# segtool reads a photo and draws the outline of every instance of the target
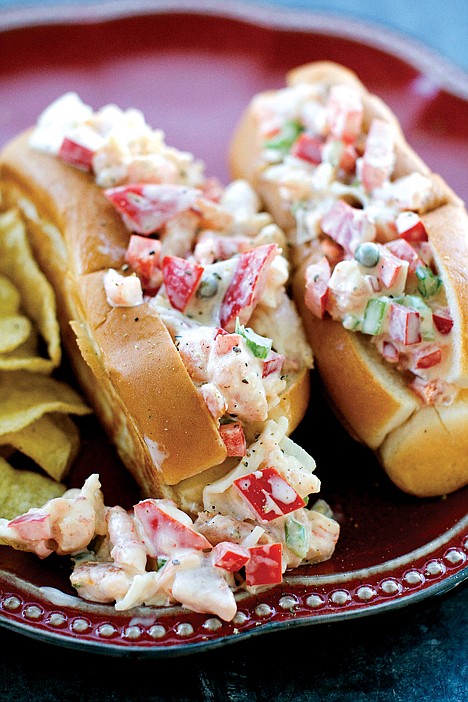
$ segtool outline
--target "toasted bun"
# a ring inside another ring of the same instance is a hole
[[[448,494],[464,486],[468,481],[468,391],[461,392],[456,401],[449,406],[436,408],[425,406],[413,413],[409,419],[387,436],[378,451],[382,463],[393,482],[405,492],[421,497],[430,497]]]
[[[292,255],[296,268],[293,279],[294,298],[299,309],[314,353],[315,364],[336,414],[354,437],[374,450],[393,482],[406,492],[420,496],[432,496],[454,491],[468,482],[468,397],[463,390],[451,407],[434,408],[426,406],[407,388],[400,373],[383,362],[365,336],[347,331],[339,322],[316,318],[304,305],[305,271],[310,261],[307,245],[296,247]],[[440,177],[434,174],[406,142],[396,117],[379,98],[369,93],[355,74],[344,67],[330,62],[318,62],[299,67],[288,73],[287,84],[310,83],[351,83],[361,92],[364,106],[364,130],[375,116],[393,123],[397,136],[395,177],[416,171],[429,178],[433,185],[433,198],[420,213],[433,248],[435,261],[442,276],[454,323],[452,334],[454,339],[453,362],[445,379],[462,387],[468,387],[468,218],[462,202]],[[249,105],[237,127],[230,148],[230,164],[233,177],[244,177],[250,181],[277,222],[294,238],[295,221],[289,209],[285,207],[276,185],[263,178],[262,147],[253,110]]]
[[[186,370],[168,331],[156,312],[145,303],[135,308],[116,308],[108,305],[103,284],[103,273],[110,268],[119,269],[123,264],[130,234],[114,208],[103,195],[91,176],[65,165],[55,157],[32,150],[28,145],[29,131],[8,143],[1,156],[2,208],[19,208],[27,224],[32,246],[39,264],[55,289],[63,342],[72,363],[75,374],[96,414],[116,446],[121,457],[138,482],[144,495],[171,497],[183,502],[179,486],[189,479],[192,491],[200,500],[201,490],[211,469],[217,465],[221,471],[226,458],[226,449],[214,420]],[[293,431],[303,416],[309,397],[309,367],[305,366],[291,377],[287,390],[275,409],[289,417],[289,432]]]

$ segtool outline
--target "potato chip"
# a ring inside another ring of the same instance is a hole
[[[56,305],[55,296],[52,288],[35,261],[23,222],[16,210],[9,210],[0,215],[0,274],[7,277],[20,293],[21,299],[21,310],[35,325],[46,344],[48,357],[41,357],[36,348],[29,356],[23,352],[19,356],[15,354],[0,354],[0,369],[5,370],[27,369],[40,373],[49,373],[60,365],[61,357],[60,333],[56,313]]]
[[[0,315],[4,316],[15,314],[19,311],[21,300],[21,296],[19,291],[13,283],[5,275],[0,275]]]
[[[15,452],[15,449],[11,446],[7,445],[3,446],[0,445],[0,457],[4,457],[2,458],[7,459]]]
[[[67,488],[61,482],[78,454],[80,443],[78,427],[68,415],[84,415],[92,412],[80,396],[71,386],[52,377],[51,373],[61,365],[62,355],[54,292],[35,260],[24,225],[16,209],[0,214],[0,517],[11,519],[33,507],[40,507],[49,500],[63,494]],[[6,459],[13,461],[19,453],[36,463],[38,472],[14,468]],[[45,354],[38,351],[41,346],[46,349]]]
[[[88,414],[92,411],[84,402],[77,392],[68,385],[51,377],[22,371],[0,373],[0,436],[9,433],[18,431],[48,413],[60,413],[82,415]]]
[[[0,371],[13,371],[27,369],[27,371],[35,372],[43,374],[51,372],[50,365],[50,360],[48,360],[36,355],[38,344],[38,333],[33,326],[30,334],[26,341],[11,352],[0,353]]]
[[[26,341],[30,335],[31,331],[31,323],[28,318],[21,315],[9,315],[4,317],[0,316],[0,353],[10,352],[14,350]]]
[[[55,480],[60,481],[66,476],[67,472],[78,453],[80,442],[79,430],[71,418],[66,415],[54,414],[49,414],[41,417],[22,429],[0,436],[0,445],[9,446],[15,449],[32,460],[46,473]]]
[[[15,469],[4,459],[0,457],[0,518],[10,520],[26,512],[31,508],[39,508],[51,499],[62,496],[66,490],[66,486],[34,471]]]

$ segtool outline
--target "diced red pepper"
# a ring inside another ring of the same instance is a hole
[[[51,539],[50,514],[42,512],[37,509],[19,516],[9,521],[8,526],[14,529],[20,538],[27,541],[37,541]]]
[[[164,510],[163,502],[151,498],[138,502],[134,507],[134,513],[142,528],[150,557],[155,557],[159,555],[169,555],[176,549],[192,548],[198,550],[211,550],[212,546],[208,540],[189,525],[180,521],[176,517]]]
[[[281,475],[274,467],[267,467],[236,479],[233,483],[247,502],[249,506],[260,521],[267,522],[305,506],[305,501]]]
[[[410,358],[411,360],[411,368],[415,370],[420,369],[426,369],[434,366],[441,362],[442,358],[442,350],[436,344],[428,344],[418,348],[412,349]]]
[[[418,265],[424,265],[417,252],[412,245],[402,238],[398,238],[383,245],[395,256],[400,259],[408,262],[408,273],[414,273]]]
[[[421,341],[420,322],[420,314],[416,311],[410,308],[404,306],[398,303],[392,302],[390,306],[388,333],[390,337],[393,341],[399,342],[405,345],[412,345]]]
[[[378,265],[377,276],[379,281],[385,288],[390,289],[397,281],[403,267],[401,260],[392,255],[381,255]]]
[[[428,240],[428,236],[424,224],[417,213],[410,211],[400,212],[396,220],[396,225],[399,236],[403,239],[409,242],[424,242]]]
[[[271,349],[266,359],[264,360],[262,376],[264,378],[268,376],[273,373],[280,373],[284,364],[285,356],[281,355]]]
[[[323,318],[326,311],[329,294],[328,284],[331,276],[331,268],[327,258],[323,257],[319,262],[309,265],[306,270],[305,296],[304,301],[306,306],[313,314],[319,318]]]
[[[344,144],[344,147],[342,151],[338,166],[347,173],[351,174],[355,172],[356,167],[356,163],[358,156],[357,151],[353,144]]]
[[[323,237],[320,241],[321,250],[328,260],[332,269],[340,261],[344,260],[345,254],[343,247],[341,246],[327,235]]]
[[[331,87],[326,106],[327,118],[330,134],[334,137],[342,140],[347,143],[353,142],[360,132],[362,123],[363,111],[362,101],[358,91],[350,85],[340,84]]]
[[[368,239],[369,237],[363,235],[367,229],[372,227],[364,212],[351,206],[343,200],[338,200],[332,206],[328,212],[323,216],[320,224],[323,232],[329,236],[342,247],[346,252],[351,253],[351,243]]]
[[[130,230],[143,234],[151,234],[158,230],[177,214],[191,209],[195,204],[201,191],[181,185],[136,183],[109,188],[104,191],[105,196],[110,200],[121,214],[124,221]]]
[[[204,268],[197,264],[176,256],[165,256],[162,262],[162,266],[164,282],[168,298],[172,306],[176,309],[183,312],[189,303],[195,293],[203,274]]]
[[[445,335],[449,333],[453,326],[453,320],[451,316],[449,308],[439,308],[433,311],[433,321],[436,328],[440,333]]]
[[[395,136],[393,126],[389,123],[380,119],[373,119],[367,136],[365,149],[362,159],[362,169],[361,176],[363,185],[366,191],[370,192],[376,188],[381,187],[393,171],[395,159],[394,147],[395,145]]]
[[[246,453],[246,438],[241,422],[233,422],[235,423],[224,424],[220,425],[219,430],[222,439],[226,447],[228,456],[243,457]]]
[[[155,294],[161,285],[163,275],[159,265],[159,257],[161,249],[161,241],[136,234],[131,235],[125,258],[126,261],[137,274],[141,281],[143,289],[149,294]]]
[[[291,149],[291,155],[315,165],[321,164],[322,159],[322,152],[323,142],[319,139],[307,133],[301,133],[294,143]]]
[[[240,254],[236,269],[222,301],[220,315],[220,325],[228,331],[234,331],[236,317],[239,317],[239,322],[243,325],[247,323],[265,287],[266,283],[268,270],[279,250],[277,244],[265,244]]]
[[[245,566],[246,586],[258,586],[278,584],[282,582],[282,574],[283,570],[282,561],[282,543],[275,543],[249,547],[250,557]]]
[[[356,163],[358,156],[358,152],[354,144],[345,142],[330,135],[324,142],[322,153],[322,162],[331,164],[333,167],[337,167],[349,175],[354,174],[356,167]]]
[[[212,556],[214,565],[223,569],[229,572],[237,572],[250,560],[250,550],[238,544],[224,541],[217,544],[212,551]]]
[[[61,160],[81,170],[90,172],[92,169],[92,162],[95,152],[87,147],[69,138],[65,137],[60,147],[58,155]]]

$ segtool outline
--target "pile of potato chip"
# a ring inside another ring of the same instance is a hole
[[[69,386],[51,376],[60,365],[62,358],[59,326],[57,321],[55,295],[49,283],[37,265],[29,243],[25,226],[16,210],[8,210],[0,215],[0,518],[10,519],[34,507],[42,506],[46,501],[63,493],[67,488],[62,482],[79,451],[80,439],[78,428],[69,415],[87,415],[90,410],[79,395]],[[5,459],[17,456],[18,452],[32,461],[33,471],[15,468]]]

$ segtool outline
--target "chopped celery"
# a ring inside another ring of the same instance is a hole
[[[284,124],[280,132],[271,139],[264,143],[264,148],[268,149],[272,149],[286,153],[289,151],[299,135],[304,131],[304,127],[296,120],[287,120]]]
[[[268,338],[260,336],[250,328],[247,328],[240,324],[238,318],[236,318],[235,332],[244,338],[248,347],[257,358],[266,359],[272,347],[272,340]]]
[[[326,501],[322,499],[318,499],[311,507],[310,509],[319,513],[327,517],[327,518],[334,519],[334,514],[330,506]]]
[[[365,310],[362,325],[362,331],[367,334],[372,335],[378,335],[382,330],[382,324],[385,319],[389,303],[387,299],[379,298],[371,298],[368,302]]]
[[[287,547],[300,558],[305,558],[309,548],[306,527],[291,516],[289,516],[285,523],[285,539]]]
[[[434,274],[428,266],[418,265],[415,272],[416,276],[418,279],[418,290],[422,296],[426,298],[433,297],[438,291],[442,283],[440,277]]]
[[[342,321],[343,327],[351,331],[355,331],[359,329],[360,322],[359,318],[352,314],[348,312],[344,317]]]

